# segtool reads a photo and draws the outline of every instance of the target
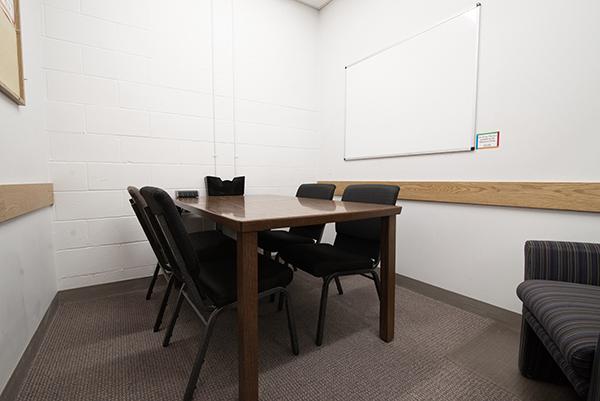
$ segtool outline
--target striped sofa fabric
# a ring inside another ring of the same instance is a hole
[[[559,368],[582,398],[591,401],[600,401],[600,350],[598,350],[600,338],[600,244],[594,244],[542,241],[528,241],[525,246],[525,281],[518,286],[517,294],[523,302],[523,329],[521,335],[520,369],[525,376],[533,378],[547,378],[551,376],[550,371]]]
[[[527,241],[525,245],[525,280],[539,279],[544,280],[552,280],[600,286],[600,244],[567,242],[549,241]]]
[[[529,280],[518,286],[517,293],[523,303],[524,307],[528,309],[555,343],[564,357],[575,371],[581,376],[588,379],[590,378],[596,345],[600,332],[600,286],[593,286],[555,281],[537,280]]]

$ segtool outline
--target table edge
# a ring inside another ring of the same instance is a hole
[[[366,219],[387,217],[401,214],[402,206],[396,205],[384,205],[387,207],[374,210],[347,212],[323,216],[318,214],[293,217],[282,217],[270,218],[242,221],[231,219],[204,209],[197,208],[187,203],[174,199],[177,206],[191,213],[202,215],[237,232],[247,232],[258,231],[295,226],[305,226]],[[301,220],[302,224],[294,224],[300,222]]]

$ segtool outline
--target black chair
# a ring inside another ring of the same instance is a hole
[[[236,264],[235,255],[222,254],[222,259],[200,260],[186,232],[174,202],[166,192],[158,188],[144,187],[140,191],[148,205],[150,213],[150,221],[174,274],[181,278],[183,284],[178,297],[177,305],[168,327],[163,346],[168,346],[184,297],[206,327],[205,332],[190,375],[183,400],[188,401],[192,399],[216,319],[223,310],[237,304]],[[259,299],[277,293],[285,297],[285,302],[292,348],[295,355],[299,353],[298,342],[290,296],[285,287],[292,281],[293,273],[291,269],[282,267],[268,258],[260,257],[258,269],[259,281]],[[207,318],[202,311],[209,311]]]
[[[322,344],[329,286],[331,281],[341,276],[356,275],[361,275],[373,280],[377,291],[378,297],[381,298],[381,292],[379,276],[375,269],[379,263],[380,251],[381,219],[375,218],[363,220],[336,223],[336,237],[333,245],[327,244],[306,244],[294,245],[283,249],[279,255],[285,262],[323,280],[316,340],[318,347]],[[396,186],[382,185],[352,185],[347,187],[342,196],[342,201],[372,203],[391,205],[395,204],[397,199],[400,188]]]
[[[157,263],[146,296],[147,300],[151,299],[154,287],[161,270],[168,281],[167,285],[155,323],[153,328],[155,332],[159,331],[172,289],[174,285],[179,285],[167,260],[149,220],[147,213],[148,207],[138,188],[131,186],[127,188],[131,197],[130,203],[139,222],[146,236],[157,259]],[[189,234],[190,239],[199,258],[204,260],[220,256],[225,252],[231,253],[235,252],[235,241],[215,230],[201,231]]]
[[[523,376],[533,379],[554,382],[563,382],[567,379],[581,398],[588,401],[600,401],[600,244],[547,241],[527,241],[525,245],[525,281],[518,286],[517,293],[523,304],[519,367]]]
[[[243,176],[233,178],[231,181],[227,180],[223,180],[219,177],[211,176],[205,176],[205,183],[207,191],[208,196],[237,196],[244,195],[245,187],[245,177]]]
[[[314,225],[310,226],[291,227],[289,231],[279,230],[271,230],[258,233],[258,246],[267,253],[277,252],[290,245],[303,244],[312,244],[321,240],[325,225]],[[306,198],[332,200],[335,192],[335,185],[329,184],[301,184],[297,190],[296,197],[301,198]]]
[[[258,244],[259,248],[263,249],[265,255],[270,256],[284,248],[291,245],[304,244],[312,244],[320,242],[324,231],[325,225],[319,225],[292,227],[288,231],[282,230],[271,230],[258,233]],[[331,184],[301,184],[297,190],[296,197],[301,198],[306,198],[332,200],[335,192],[335,185]],[[343,290],[338,278],[335,281],[339,294],[343,294]],[[280,298],[279,309],[282,307]],[[274,297],[270,300],[274,302]]]

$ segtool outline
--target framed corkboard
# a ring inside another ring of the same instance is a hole
[[[18,104],[25,105],[25,94],[24,87],[20,21],[19,0],[0,0],[0,91]]]

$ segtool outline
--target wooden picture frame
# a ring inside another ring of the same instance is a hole
[[[19,0],[0,0],[0,53],[2,57],[0,61],[0,91],[10,98],[11,100],[20,105],[25,105],[25,94],[22,51],[21,27],[20,18],[20,4]]]

